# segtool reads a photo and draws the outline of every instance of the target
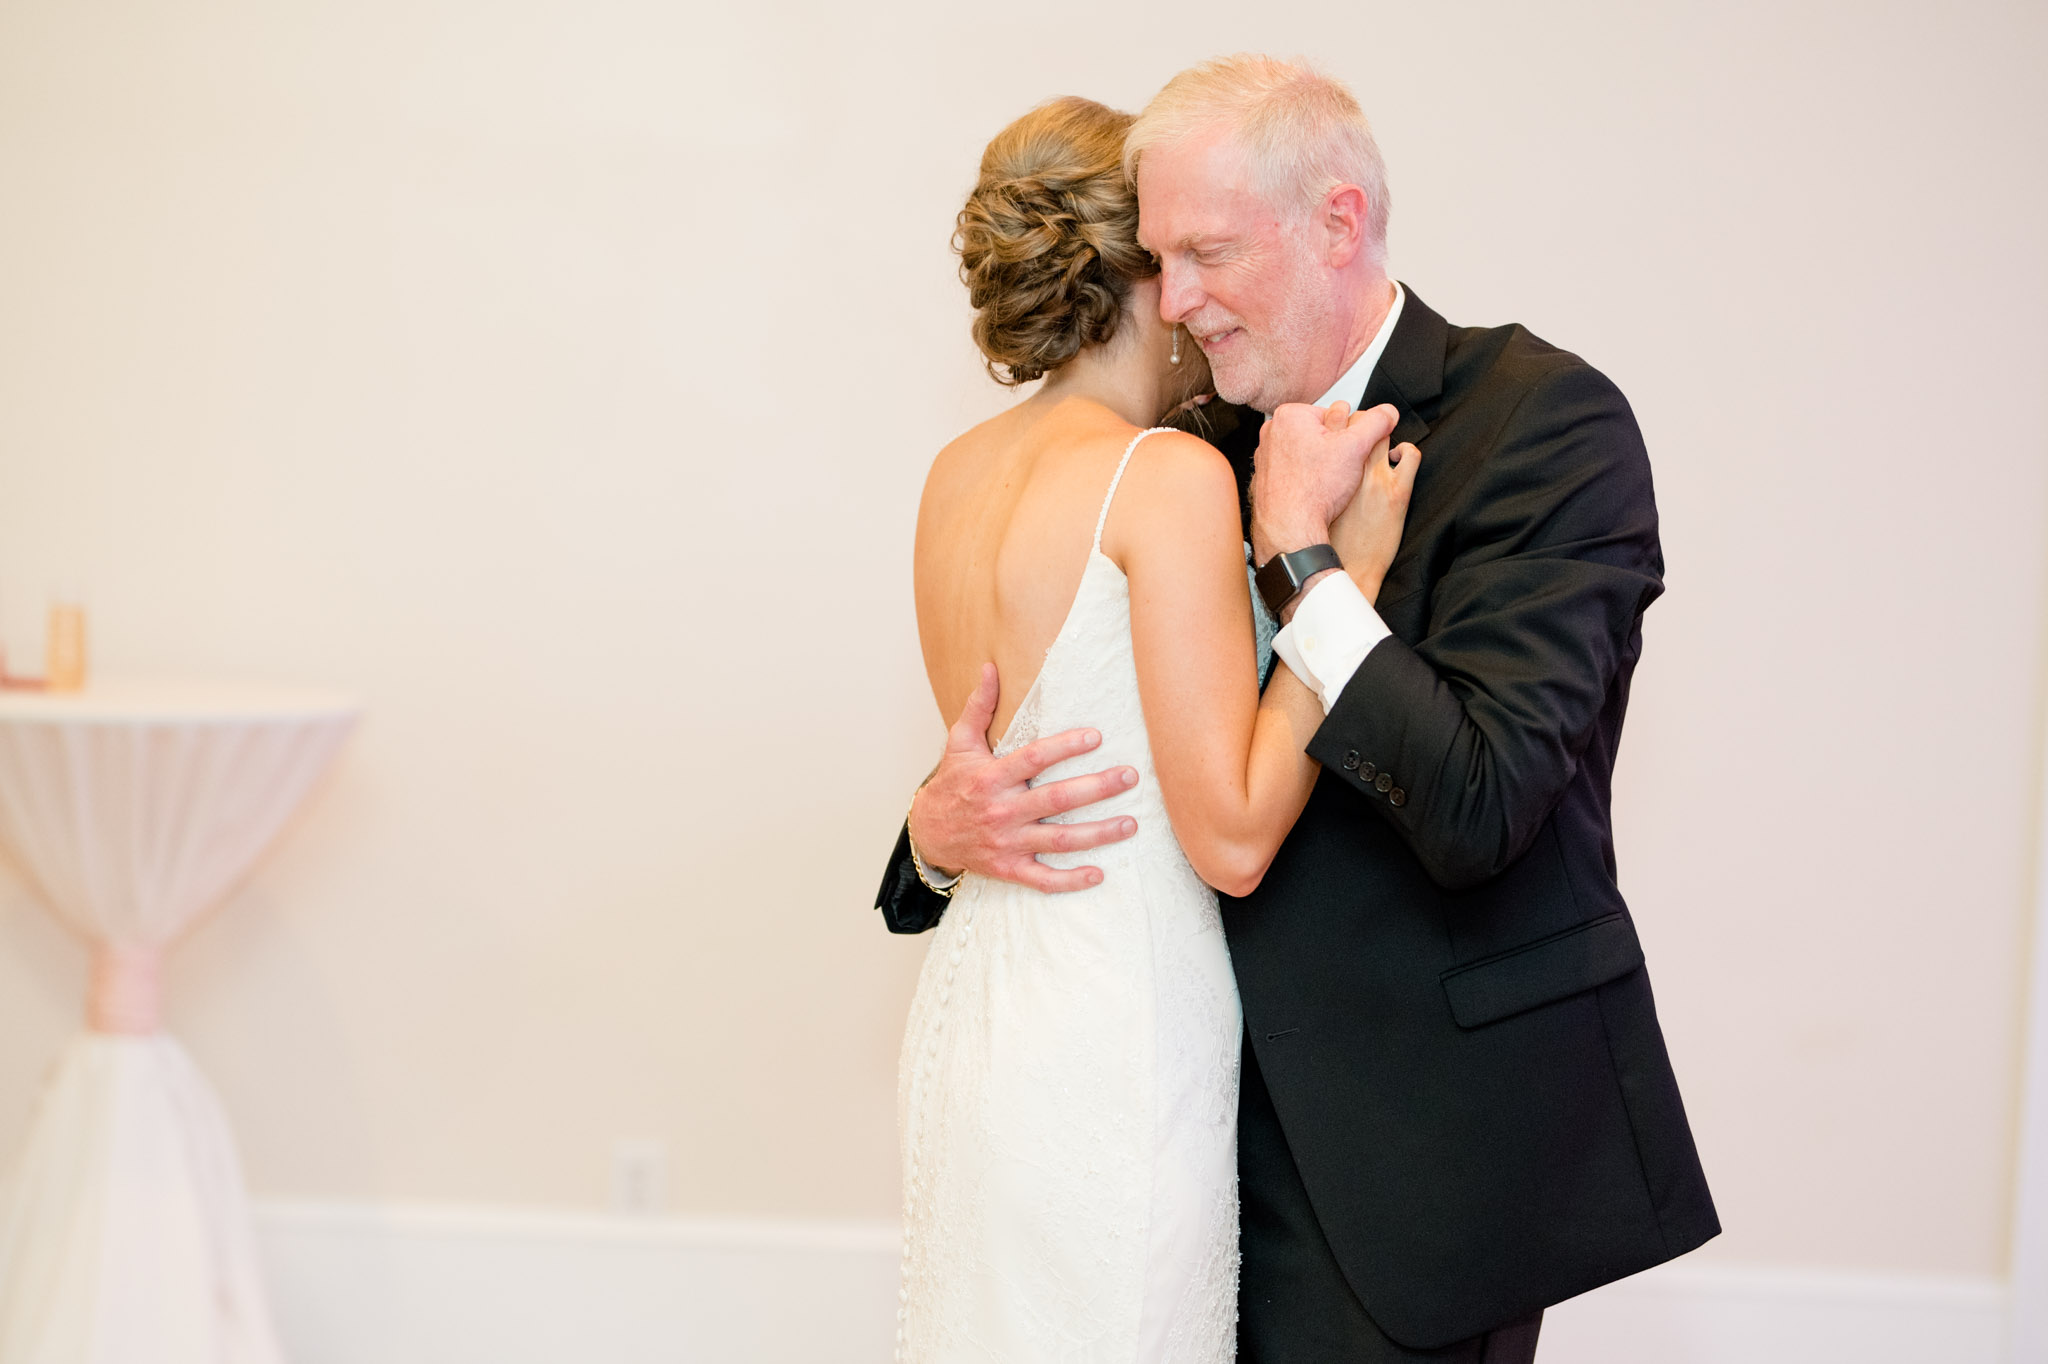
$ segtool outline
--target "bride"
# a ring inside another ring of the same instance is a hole
[[[1241,1019],[1215,892],[1241,895],[1257,884],[1309,795],[1319,767],[1303,751],[1324,716],[1318,699],[1282,667],[1262,695],[1236,479],[1224,456],[1198,437],[1157,426],[1207,384],[1206,366],[1187,336],[1160,320],[1157,268],[1136,239],[1138,206],[1120,166],[1128,115],[1073,97],[1044,105],[1003,130],[988,147],[956,234],[979,346],[999,383],[1045,382],[1027,399],[948,444],[928,473],[915,541],[916,604],[925,665],[942,714],[953,715],[993,676],[1034,681],[1006,692],[990,729],[998,753],[1079,725],[1100,730],[1102,749],[1086,761],[1127,764],[1131,786],[1090,816],[1135,819],[1136,835],[1087,855],[1102,868],[1100,883],[1064,896],[968,875],[932,939],[909,1016],[899,1078],[905,1241],[897,1358],[903,1361],[1222,1361],[1234,1355],[1237,1246],[1235,1139]],[[1383,443],[1371,455],[1346,541],[1382,551],[1368,578],[1384,572],[1398,542],[1416,462],[1390,466]],[[1350,429],[1341,403],[1325,416],[1333,440]]]

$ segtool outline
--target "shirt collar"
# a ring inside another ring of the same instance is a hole
[[[1365,350],[1341,377],[1316,402],[1316,406],[1324,407],[1341,399],[1356,407],[1362,399],[1374,369],[1387,346],[1403,309],[1405,290],[1395,281],[1395,297],[1386,317]]]

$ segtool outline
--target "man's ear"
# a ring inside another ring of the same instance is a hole
[[[1326,197],[1321,208],[1321,222],[1326,235],[1326,247],[1330,268],[1341,269],[1349,265],[1365,247],[1368,203],[1363,189],[1349,184],[1336,187]]]

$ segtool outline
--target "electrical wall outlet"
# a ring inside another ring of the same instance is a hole
[[[654,1216],[664,1212],[667,1204],[668,1152],[667,1142],[652,1138],[621,1138],[614,1142],[612,1159],[611,1202],[613,1212],[636,1216]]]

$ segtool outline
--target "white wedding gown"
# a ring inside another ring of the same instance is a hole
[[[933,935],[911,1010],[899,1071],[899,1119],[904,1151],[904,1251],[897,1359],[905,1364],[1001,1361],[1206,1364],[1234,1358],[1238,1250],[1235,1145],[1242,1019],[1214,893],[1195,875],[1172,834],[1154,771],[1132,654],[1128,581],[1100,549],[1102,522],[1141,433],[1125,451],[1098,517],[1094,545],[1067,618],[997,751],[1078,726],[1098,728],[1101,748],[1045,773],[1041,782],[1124,763],[1141,774],[1136,788],[1072,818],[1137,817],[1135,837],[1088,853],[1045,855],[1054,866],[1100,865],[1101,885],[1057,896],[969,875]]]

